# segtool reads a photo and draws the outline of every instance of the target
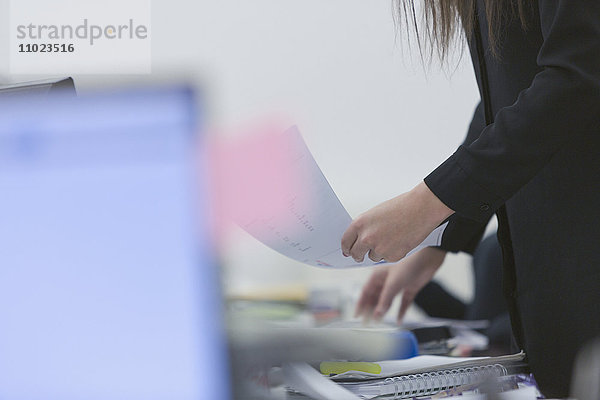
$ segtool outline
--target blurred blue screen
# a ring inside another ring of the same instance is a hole
[[[193,94],[184,87],[97,95],[74,99],[53,98],[37,104],[13,102],[0,104],[0,399],[227,399],[230,391],[225,339],[222,331],[220,287],[209,235],[207,204],[198,146],[196,108]]]

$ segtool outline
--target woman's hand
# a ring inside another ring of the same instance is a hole
[[[446,252],[437,248],[427,247],[395,264],[377,267],[368,281],[364,286],[355,311],[355,317],[363,316],[367,320],[372,318],[379,321],[389,309],[392,302],[396,295],[402,292],[402,298],[397,320],[400,322],[417,294],[432,278],[443,262]]]
[[[354,220],[342,237],[342,251],[345,256],[352,256],[356,262],[362,262],[366,254],[372,260],[377,262],[383,260],[390,262],[396,262],[405,257],[407,253],[417,246],[444,220],[454,212],[438,199],[422,181],[418,186],[406,193],[385,202],[364,213]]]

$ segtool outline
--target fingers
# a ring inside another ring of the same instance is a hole
[[[369,289],[367,284],[363,290],[360,297],[355,309],[354,317],[356,318],[360,316],[369,308],[369,304],[373,304],[373,292]]]
[[[341,244],[342,252],[345,257],[347,257],[351,255],[350,251],[356,241],[358,237],[358,232],[352,224],[345,232],[342,237]]]
[[[384,258],[376,253],[375,252],[374,250],[370,250],[368,254],[369,259],[370,259],[375,262],[379,262],[383,260]]]
[[[342,252],[345,257],[351,256],[357,263],[362,263],[366,257],[375,262],[379,262],[385,259],[389,261],[385,256],[385,255],[375,251],[375,247],[381,250],[381,246],[377,246],[379,241],[376,236],[369,232],[370,230],[366,228],[364,219],[360,217],[354,220],[342,236],[341,245]]]
[[[394,298],[398,294],[399,290],[394,283],[392,279],[387,279],[381,291],[378,302],[373,312],[373,319],[377,320],[381,320],[385,314],[389,309]]]
[[[400,323],[403,319],[409,307],[412,303],[413,302],[416,295],[416,293],[405,291],[402,295],[401,303],[400,306],[398,314],[397,322]]]
[[[365,240],[359,239],[359,225],[355,220],[346,231],[342,237],[341,246],[343,255],[347,257],[350,256],[358,263],[363,262],[365,255],[369,252],[370,248],[365,242]]]
[[[368,281],[364,286],[362,290],[361,295],[355,309],[355,317],[358,317],[362,315],[370,315],[373,309],[377,303],[385,280],[388,272],[387,268],[376,270],[372,273]]]
[[[351,224],[342,237],[341,246],[343,255],[347,257],[350,256],[358,263],[364,262],[365,257],[371,249],[364,237],[364,233],[363,224],[359,218]],[[380,261],[383,257],[372,253],[371,259],[376,262]]]
[[[354,244],[350,250],[350,256],[358,263],[362,263],[370,249],[369,246],[362,241],[361,240],[357,240]]]

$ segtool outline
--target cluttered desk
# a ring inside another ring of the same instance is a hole
[[[181,87],[94,94],[78,98],[59,96],[41,99],[13,99],[0,108],[0,239],[3,249],[0,253],[0,398],[7,399],[257,399],[311,398],[316,400],[434,398],[461,398],[534,399],[540,396],[532,376],[527,373],[524,353],[495,357],[448,357],[466,331],[478,337],[472,326],[450,321],[439,321],[402,330],[393,324],[368,328],[337,319],[339,312],[323,318],[323,307],[309,308],[310,298],[298,301],[230,298],[225,305],[220,288],[217,254],[212,244],[207,179],[206,148],[198,136],[198,105],[191,90]],[[246,207],[235,215],[238,223],[257,239],[285,255],[311,265],[326,268],[357,267],[339,255],[339,237],[351,219],[310,154],[297,128],[278,134],[278,145],[295,155],[276,159],[293,161],[282,169],[307,179],[302,191],[292,184],[279,197],[281,207],[263,207],[258,215]],[[436,245],[445,225],[440,226],[419,247]],[[225,172],[235,175],[249,171],[243,167]],[[445,335],[429,337],[427,327]],[[320,218],[325,213],[336,218]]]
[[[306,298],[307,302],[270,296],[267,292],[264,298],[235,298],[229,300],[230,316],[234,319],[231,337],[234,361],[240,375],[237,382],[244,382],[243,390],[246,395],[253,394],[250,398],[279,398],[272,393],[277,384],[284,383],[290,398],[335,399],[381,398],[448,397],[491,390],[490,382],[497,379],[499,384],[494,390],[501,390],[511,396],[518,392],[522,399],[535,399],[538,395],[534,378],[529,374],[524,353],[493,357],[461,357],[454,355],[456,350],[477,346],[483,350],[482,337],[471,327],[481,327],[484,321],[458,321],[431,319],[408,323],[402,329],[391,322],[372,323],[366,326],[361,323],[341,320],[331,311],[329,322],[321,316],[325,308],[314,304],[310,294]]]

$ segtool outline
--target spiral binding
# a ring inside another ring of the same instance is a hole
[[[463,385],[476,384],[484,381],[492,377],[507,375],[507,369],[501,364],[490,365],[443,370],[425,373],[386,378],[383,382],[383,386],[393,385],[395,389],[393,393],[386,394],[386,399],[402,399],[415,397],[428,396]]]

